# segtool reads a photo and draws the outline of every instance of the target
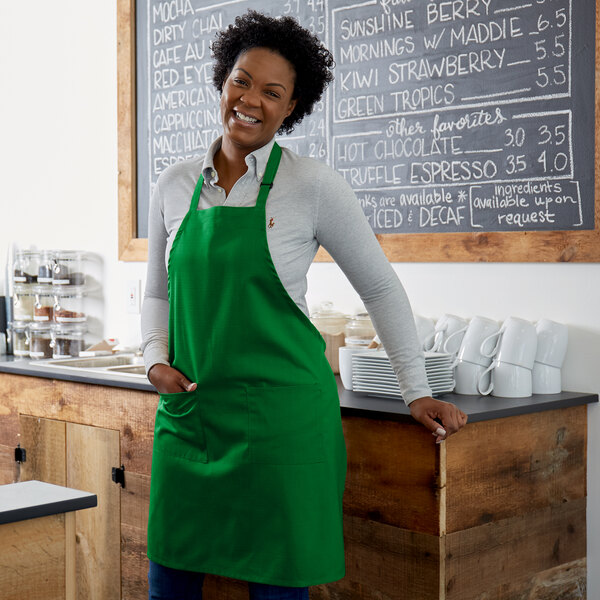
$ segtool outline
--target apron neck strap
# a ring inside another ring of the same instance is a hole
[[[265,206],[267,197],[273,185],[273,182],[278,169],[282,153],[281,147],[275,142],[273,146],[266,166],[264,175],[261,182],[259,194],[256,203],[257,210],[262,210]]]
[[[191,201],[190,207],[189,211],[194,211],[198,209],[198,205],[201,191],[203,184],[204,179],[202,173],[197,182]]]
[[[282,153],[281,147],[275,142],[272,148],[265,170],[265,172],[260,185],[260,189],[256,204],[256,209],[262,209],[265,205],[267,197],[273,185],[273,182],[278,168]],[[204,179],[202,173],[197,182],[191,201],[190,210],[197,210],[201,191]]]

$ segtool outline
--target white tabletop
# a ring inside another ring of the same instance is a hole
[[[27,481],[0,486],[0,523],[6,523],[93,507],[97,505],[97,496],[89,492],[52,484],[35,480]]]

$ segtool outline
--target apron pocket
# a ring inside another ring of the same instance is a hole
[[[174,456],[196,462],[207,463],[207,455],[205,433],[198,405],[197,389],[193,391],[167,394],[161,394],[155,420],[154,441],[153,450],[167,455]]]
[[[251,463],[268,464],[310,464],[324,461],[322,421],[319,417],[321,410],[321,392],[319,384],[278,387],[247,387],[249,419],[249,439],[250,459]]]

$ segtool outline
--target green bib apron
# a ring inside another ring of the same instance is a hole
[[[197,210],[203,178],[198,180],[189,209],[175,237],[168,264],[170,364],[198,384],[195,391],[160,395],[155,424],[148,533],[148,557],[153,561],[172,568],[215,574],[253,582],[299,587],[340,580],[345,574],[342,519],[342,501],[346,471],[346,454],[335,378],[324,354],[325,343],[319,332],[287,293],[275,270],[267,244],[265,204],[280,161],[281,148],[274,144],[255,207],[218,206]]]

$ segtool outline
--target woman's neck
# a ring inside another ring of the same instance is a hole
[[[240,177],[244,175],[247,170],[247,165],[244,158],[251,152],[236,147],[223,139],[220,149],[215,153],[214,160],[214,165],[219,177],[219,183],[224,189],[227,195],[233,186]]]

